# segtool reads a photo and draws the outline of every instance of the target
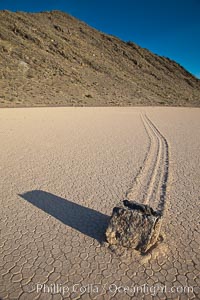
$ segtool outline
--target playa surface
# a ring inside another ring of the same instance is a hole
[[[17,108],[0,110],[0,191],[1,195],[0,210],[1,233],[0,238],[0,298],[5,299],[158,299],[197,299],[199,294],[199,221],[200,135],[200,110],[196,108],[150,108],[146,107],[128,108],[61,108]],[[154,207],[162,209],[164,213],[162,228],[163,242],[144,257],[135,250],[120,252],[108,248],[104,242],[104,234],[113,206],[125,198],[148,203]]]

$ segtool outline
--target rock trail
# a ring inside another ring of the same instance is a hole
[[[127,191],[126,196],[127,200],[132,200],[142,202],[142,203],[151,205],[153,208],[159,210],[162,214],[164,211],[166,199],[166,191],[168,179],[169,167],[169,148],[167,140],[146,114],[141,114],[141,119],[148,137],[149,143],[146,154],[144,159],[143,164],[140,169],[134,180],[132,187]]]
[[[22,300],[89,299],[142,300],[153,299],[199,299],[199,245],[199,184],[200,170],[199,166],[200,126],[199,109],[148,107],[122,108],[61,108],[0,109],[1,128],[0,137],[0,206],[1,210],[0,221],[0,298],[4,300],[16,299]],[[131,184],[132,188],[127,193],[130,200],[147,201],[151,206],[164,211],[162,226],[163,242],[143,257],[138,251],[132,250],[117,254],[98,241],[104,233],[107,219],[116,203],[122,199]],[[69,288],[69,292],[53,294],[42,291],[36,292],[37,283],[50,287],[54,284]],[[81,287],[90,284],[98,287],[98,293],[82,291]],[[156,288],[154,296],[150,291],[141,291],[141,286]],[[112,290],[115,286],[126,290]],[[140,288],[138,292],[131,288]],[[129,182],[135,178],[133,185]]]

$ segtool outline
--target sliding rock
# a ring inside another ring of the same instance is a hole
[[[115,207],[114,207],[113,211],[108,227],[106,231],[106,236],[107,242],[111,245],[117,245],[138,250],[144,253],[150,249],[157,241],[159,236],[162,219],[161,214],[152,209],[150,206],[131,201],[125,200],[124,201]]]

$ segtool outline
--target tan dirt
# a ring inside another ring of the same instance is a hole
[[[200,110],[196,108],[150,108],[146,107],[136,108],[63,108],[17,108],[0,110],[0,189],[1,193],[0,277],[0,298],[5,299],[126,299],[198,299],[199,271],[199,188]],[[141,202],[145,202],[164,211],[162,230],[163,241],[146,256],[141,256],[138,252],[131,250],[120,252],[108,248],[104,242],[104,234],[113,206],[126,197]]]
[[[129,41],[125,42],[116,37],[100,32],[68,14],[58,11],[35,13],[0,11],[0,107],[53,106],[141,106],[200,106],[200,80],[191,74],[178,63],[166,57],[160,56]]]

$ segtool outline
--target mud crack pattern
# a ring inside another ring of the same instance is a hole
[[[157,108],[30,108],[28,109],[4,109],[0,111],[1,126],[0,131],[0,205],[1,209],[0,220],[0,298],[4,300],[24,300],[43,299],[47,300],[70,299],[113,299],[118,300],[135,299],[181,299],[199,299],[199,209],[199,172],[200,126],[199,109]],[[164,242],[146,256],[141,256],[137,251],[127,251],[118,256],[102,243],[106,226],[113,207],[122,199],[129,186],[133,186],[129,196],[138,201],[147,201],[156,208],[165,206],[162,231],[165,236]],[[166,286],[166,290],[162,292],[158,290],[155,295],[149,292],[131,293],[130,288],[124,292],[110,291],[109,287],[113,284],[118,287]],[[64,295],[60,292],[37,292],[36,284],[51,286],[56,284],[70,288]],[[99,292],[85,291],[79,288],[92,284],[99,287]],[[189,292],[180,292],[180,287],[193,287]],[[171,287],[179,288],[179,292],[170,292]],[[137,178],[137,183],[131,183],[132,178]],[[77,290],[71,290],[76,283]]]

